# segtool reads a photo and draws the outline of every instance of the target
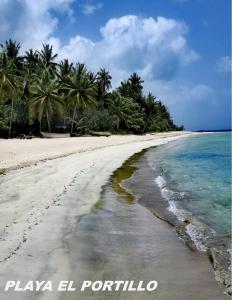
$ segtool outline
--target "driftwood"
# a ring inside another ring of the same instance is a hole
[[[33,136],[31,135],[20,134],[18,137],[21,139],[32,139]]]
[[[89,131],[90,135],[95,136],[102,137],[100,136],[108,137],[112,134],[108,132],[100,132],[90,131],[90,133]]]
[[[44,138],[65,138],[70,137],[70,133],[55,133],[41,132],[41,136]]]

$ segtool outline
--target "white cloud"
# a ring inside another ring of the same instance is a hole
[[[229,56],[225,56],[220,58],[219,58],[217,62],[217,68],[218,72],[222,73],[226,73],[231,72],[232,62],[230,57]]]
[[[75,0],[42,0],[38,1],[24,0],[2,0],[0,5],[1,9],[0,22],[0,34],[2,42],[10,37],[20,42],[22,47],[22,51],[30,48],[39,49],[43,43],[51,43],[59,54],[59,59],[67,57],[75,62],[77,59],[85,63],[94,70],[104,67],[108,68],[115,79],[114,84],[118,83],[132,72],[137,71],[147,79],[171,79],[175,76],[179,69],[189,64],[198,58],[198,54],[188,46],[186,38],[188,30],[184,22],[179,21],[162,17],[155,18],[142,18],[137,16],[131,15],[110,19],[100,30],[102,38],[97,42],[78,35],[71,37],[68,45],[61,45],[59,37],[54,34],[58,24],[58,17],[55,17],[54,12],[64,13],[70,16],[72,15],[71,3]],[[92,8],[88,8],[86,12],[90,13]]]
[[[2,0],[0,6],[1,10],[0,19],[0,25],[1,23],[0,32],[1,40],[8,40],[10,37],[20,42],[23,50],[30,48],[40,48],[43,43],[49,41],[58,25],[58,19],[54,16],[53,11],[66,14],[70,17],[72,16],[73,12],[70,5],[74,0],[42,0],[38,1],[24,0]]]
[[[150,90],[155,89],[157,97],[163,99],[169,107],[174,107],[178,104],[185,105],[189,105],[189,103],[198,103],[204,101],[208,98],[213,95],[213,89],[207,85],[203,84],[190,85],[185,85],[178,83],[175,79],[167,83],[159,80],[149,81],[146,86],[146,93]]]
[[[90,15],[94,13],[98,10],[102,8],[103,4],[102,3],[94,4],[89,3],[85,3],[82,8],[82,13],[85,15]]]
[[[201,129],[214,129],[218,127],[218,124],[223,121],[220,120],[223,114],[220,110],[224,104],[224,100],[219,104],[217,97],[213,88],[205,84],[186,84],[180,83],[175,79],[168,82],[159,81],[155,81],[147,82],[146,87],[146,91],[153,91],[157,98],[161,100],[168,107],[171,114],[176,123],[180,125],[184,124],[185,128],[188,129],[200,130]]]
[[[122,80],[127,78],[131,73],[135,71],[139,73],[145,81],[144,86],[145,92],[151,91],[168,106],[175,120],[180,124],[185,123],[189,129],[192,118],[197,119],[199,112],[193,109],[195,107],[204,107],[201,115],[205,115],[207,109],[207,102],[209,98],[212,106],[214,101],[212,88],[204,84],[188,85],[178,82],[178,72],[199,58],[199,55],[188,45],[186,37],[188,32],[187,26],[182,22],[175,20],[162,17],[155,18],[143,18],[136,16],[129,15],[119,18],[110,19],[100,30],[102,38],[97,42],[78,36],[72,38],[66,46],[61,48],[59,52],[62,57],[68,57],[72,60],[77,60],[86,63],[88,67],[96,72],[100,67],[104,67],[109,70],[113,78],[113,87],[118,86]],[[192,110],[192,116],[189,116],[188,110]]]
[[[133,72],[138,72],[145,81],[145,91],[151,91],[168,105],[176,121],[188,124],[188,105],[199,107],[199,102],[204,103],[212,96],[211,87],[201,84],[186,86],[177,81],[179,71],[183,71],[184,68],[200,57],[188,44],[187,39],[188,29],[185,23],[177,20],[162,17],[152,18],[144,18],[132,15],[110,19],[100,30],[101,36],[100,40],[96,42],[79,35],[73,36],[66,45],[62,45],[59,36],[54,35],[58,25],[58,21],[53,12],[63,13],[71,17],[72,13],[71,5],[74,0],[43,0],[39,1],[21,0],[2,0],[0,6],[1,10],[0,19],[0,34],[2,41],[7,40],[10,36],[21,43],[23,51],[29,48],[40,49],[41,45],[48,42],[54,45],[54,49],[59,55],[58,59],[67,58],[74,62],[80,61],[86,63],[93,71],[97,71],[101,66],[109,70],[113,78],[113,87],[117,86]],[[91,8],[86,12],[91,14]]]
[[[71,39],[68,45],[60,49],[61,56],[79,60],[86,63],[91,68],[96,70],[103,66],[109,69],[115,79],[116,84],[122,80],[122,76],[127,77],[132,71],[137,71],[147,79],[164,79],[168,80],[174,77],[178,70],[183,67],[198,59],[198,54],[188,46],[186,38],[187,30],[187,26],[182,22],[162,17],[155,18],[142,18],[132,15],[128,15],[118,18],[110,19],[100,30],[102,37],[100,41],[95,42],[80,36]]]

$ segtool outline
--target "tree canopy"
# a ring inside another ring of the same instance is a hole
[[[52,46],[44,43],[41,50],[34,50],[30,49],[21,55],[19,43],[10,39],[0,46],[0,137],[13,137],[23,134],[31,133],[37,135],[42,131],[56,131],[56,128],[61,126],[73,135],[87,134],[91,131],[108,131],[114,133],[130,133],[141,134],[153,131],[183,130],[183,126],[179,127],[174,124],[166,106],[151,93],[147,95],[143,93],[143,79],[135,72],[126,80],[122,80],[121,85],[112,90],[112,77],[106,69],[102,68],[96,73],[88,70],[85,64],[68,62],[68,58],[58,62],[58,54],[54,53]]]

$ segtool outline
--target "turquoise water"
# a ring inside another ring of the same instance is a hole
[[[177,143],[168,149],[162,161],[163,172],[170,188],[175,191],[184,192],[185,197],[180,199],[179,203],[185,210],[190,211],[192,215],[212,228],[222,237],[229,238],[231,229],[231,132],[225,133],[216,133],[188,138],[182,141]]]

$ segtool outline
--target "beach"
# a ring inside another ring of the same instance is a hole
[[[66,138],[46,139],[34,138],[31,140],[26,140],[12,139],[6,140],[0,139],[0,172],[16,169],[34,164],[40,161],[62,157],[76,153],[78,153],[100,149],[106,147],[118,145],[125,145],[129,143],[138,142],[157,140],[157,145],[164,142],[170,138],[172,141],[172,137],[192,134],[189,132],[182,133],[178,132],[169,132],[163,133],[147,134],[142,136],[130,135],[115,135],[108,137],[90,137]]]
[[[62,139],[0,140],[0,169],[2,174],[0,178],[0,239],[1,243],[0,262],[0,299],[8,299],[17,295],[17,299],[31,299],[31,292],[16,293],[13,291],[3,292],[6,280],[49,280],[56,282],[63,280],[74,280],[80,282],[84,280],[133,280],[157,280],[160,288],[155,292],[156,298],[161,300],[172,299],[226,299],[222,288],[216,284],[211,265],[204,255],[190,250],[176,235],[172,227],[156,217],[148,210],[138,203],[134,205],[118,201],[112,191],[111,176],[128,158],[144,149],[165,144],[180,138],[186,138],[194,134],[189,132],[171,132],[138,136],[87,137]],[[34,293],[32,299],[80,299],[102,299],[110,297],[114,299],[144,299],[143,293],[97,294],[91,298],[92,294],[60,293],[55,292],[49,293]],[[147,293],[146,299],[154,299],[154,294]]]

